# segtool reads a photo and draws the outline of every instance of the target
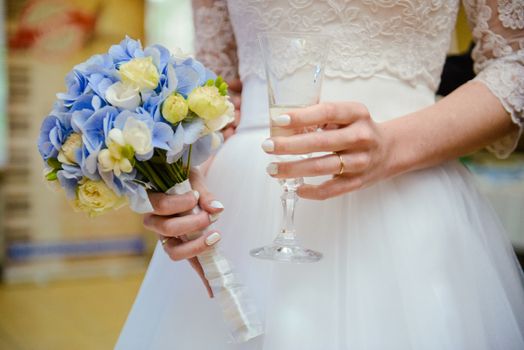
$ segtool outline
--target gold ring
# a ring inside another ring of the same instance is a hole
[[[172,237],[168,237],[166,238],[165,238],[160,241],[163,247]]]
[[[345,164],[341,156],[338,152],[333,153],[336,154],[338,156],[340,164],[339,168],[339,172],[338,172],[337,176],[339,176],[343,174],[345,169]]]

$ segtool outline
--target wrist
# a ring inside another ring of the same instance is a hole
[[[386,178],[390,178],[412,170],[414,162],[415,147],[405,147],[405,142],[410,137],[403,134],[402,129],[402,125],[399,118],[385,122],[379,123],[378,126],[382,134],[383,142],[383,150],[384,154],[383,159],[383,165]]]

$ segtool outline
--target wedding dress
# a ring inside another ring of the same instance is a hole
[[[234,264],[256,304],[265,325],[265,335],[243,344],[231,344],[217,302],[208,298],[200,280],[188,264],[172,262],[158,245],[138,296],[118,342],[117,349],[246,350],[336,350],[427,350],[524,350],[524,294],[522,273],[501,225],[493,211],[477,191],[467,170],[456,161],[399,176],[368,188],[324,201],[300,201],[296,211],[297,233],[304,246],[324,253],[321,262],[304,265],[282,264],[250,258],[248,250],[270,243],[277,232],[280,218],[280,187],[264,170],[270,159],[259,146],[268,135],[268,109],[263,69],[256,33],[271,30],[327,33],[333,38],[321,100],[356,100],[366,105],[377,122],[383,122],[433,104],[460,1],[454,0],[231,0],[227,2],[202,0],[195,3],[196,42],[200,59],[229,79],[239,74],[243,82],[242,120],[237,132],[217,154],[207,176],[208,186],[226,207],[215,227],[223,233],[222,249]],[[497,96],[515,123],[524,125],[524,3],[520,0],[464,0],[476,45],[473,55],[477,78]],[[499,156],[506,156],[514,149],[520,130],[488,147]]]

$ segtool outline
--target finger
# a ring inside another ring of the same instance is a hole
[[[232,95],[230,99],[233,104],[234,105],[236,110],[239,110],[241,107],[241,96],[239,95]]]
[[[235,134],[235,130],[237,130],[233,127],[227,127],[221,131],[223,136],[224,140],[225,141]]]
[[[242,89],[242,82],[241,80],[237,78],[238,79],[233,79],[227,82],[228,86],[228,89],[233,92],[240,93],[241,93]]]
[[[220,201],[215,198],[214,194],[209,191],[206,186],[204,181],[205,181],[200,173],[196,173],[191,179],[194,188],[198,190],[200,194],[199,200],[199,204],[202,209],[210,214],[210,220],[213,222],[217,220],[218,216],[224,209],[224,205]]]
[[[197,257],[193,257],[193,258],[188,259],[188,261],[192,267],[197,273],[205,287],[207,291],[209,297],[212,298],[214,297],[213,293],[208,280],[206,279],[204,271]]]
[[[214,245],[220,241],[221,236],[217,231],[212,231],[194,240],[186,242],[181,242],[177,240],[173,239],[168,240],[164,246],[163,245],[164,249],[168,255],[172,260],[177,261],[192,258],[204,252]]]
[[[158,215],[165,215],[165,216],[178,214],[186,212],[196,206],[197,202],[198,193],[194,192],[189,192],[182,195],[169,195],[162,193],[148,193],[149,199],[154,209],[153,214]]]
[[[150,214],[146,214],[144,217],[143,223],[145,227],[165,237],[177,237],[202,230],[208,227],[216,219],[211,217],[207,212],[203,211],[197,214],[194,214],[177,217],[169,217]]]
[[[274,137],[266,140],[262,143],[262,147],[267,153],[274,154],[305,154],[317,152],[335,152],[349,150],[362,150],[370,147],[376,142],[373,133],[367,126],[363,125],[359,127],[356,126],[339,129],[314,132],[283,137]]]
[[[276,178],[291,178],[310,177],[328,175],[340,175],[346,173],[360,173],[366,170],[369,166],[369,153],[339,153],[339,155],[335,154],[331,154],[297,161],[289,162],[270,163],[267,168],[268,174]]]
[[[345,125],[350,124],[356,120],[363,118],[369,118],[369,112],[363,104],[356,102],[339,102],[335,103],[329,102],[326,102],[303,108],[290,110],[285,114],[272,117],[272,125],[282,127],[294,129],[295,128],[301,128],[309,126],[315,126],[329,124]]]
[[[236,128],[240,123],[241,117],[241,113],[239,109],[238,109],[236,110],[235,111],[234,122],[231,124]]]
[[[354,176],[348,175],[343,175],[329,180],[319,185],[315,185],[305,184],[300,186],[297,190],[298,197],[299,196],[307,199],[322,200],[328,199],[362,188],[363,184],[361,177],[358,175]]]

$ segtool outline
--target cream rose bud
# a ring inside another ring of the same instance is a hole
[[[188,104],[184,97],[179,94],[174,93],[170,95],[164,102],[162,106],[162,116],[168,121],[173,124],[178,123],[186,117],[188,113]]]
[[[234,120],[234,106],[230,101],[226,100],[226,102],[228,106],[226,113],[220,116],[220,117],[205,121],[206,128],[207,128],[209,132],[214,132],[222,130],[225,126],[233,122]]]
[[[105,95],[106,99],[111,105],[125,109],[130,110],[134,110],[141,104],[141,99],[138,88],[132,85],[120,82],[116,82],[107,89]]]
[[[226,96],[222,96],[216,86],[202,86],[193,90],[188,97],[188,103],[189,109],[205,120],[209,120],[217,118],[225,114],[228,109],[228,101]]]
[[[74,204],[76,208],[84,211],[88,211],[92,216],[101,214],[109,210],[118,208],[125,204],[125,199],[116,195],[103,181],[95,181],[86,179],[77,187],[77,197]]]
[[[153,150],[152,139],[152,133],[144,122],[138,120],[133,118],[128,118],[124,125],[123,134],[125,141],[125,143],[131,146],[136,154],[143,155],[147,154]]]
[[[131,85],[141,90],[153,90],[158,86],[160,77],[157,69],[153,62],[153,58],[149,56],[147,57],[139,58],[135,58],[121,65],[119,71],[122,81],[127,84]]]
[[[69,165],[76,164],[76,153],[82,146],[82,138],[80,134],[76,133],[72,133],[66,140],[62,146],[58,156],[58,160],[62,163],[69,164]]]

